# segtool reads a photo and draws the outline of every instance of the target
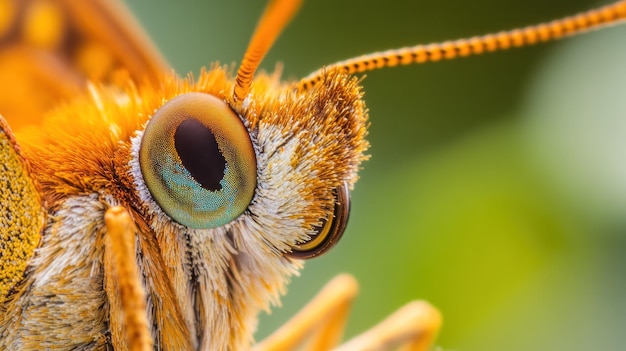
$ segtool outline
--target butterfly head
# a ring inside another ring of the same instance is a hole
[[[347,75],[330,72],[322,84],[305,93],[295,89],[295,85],[281,83],[274,77],[262,74],[252,83],[250,91],[239,110],[226,94],[234,83],[223,68],[216,68],[203,74],[195,85],[160,104],[145,125],[130,141],[128,160],[121,168],[127,167],[141,207],[139,212],[147,227],[153,229],[166,256],[178,250],[187,261],[172,269],[172,276],[193,276],[199,285],[181,296],[181,303],[191,290],[201,295],[210,293],[226,296],[231,307],[224,314],[253,326],[258,309],[267,309],[283,291],[289,278],[300,266],[299,258],[310,258],[325,252],[337,242],[344,230],[349,210],[349,192],[356,180],[360,163],[365,159],[367,116],[358,80]],[[216,314],[214,310],[203,324],[210,323]],[[214,332],[221,323],[215,322]]]
[[[147,309],[154,318],[154,337],[160,344],[179,336],[179,342],[191,342],[201,348],[224,349],[226,345],[243,348],[250,343],[259,310],[266,309],[284,293],[288,280],[302,266],[299,259],[317,256],[332,247],[341,238],[348,217],[349,193],[356,181],[360,163],[365,159],[367,116],[358,79],[334,70],[326,72],[317,86],[304,90],[295,83],[280,82],[278,74],[255,73],[263,53],[294,11],[271,5],[260,25],[238,73],[234,76],[229,68],[215,65],[194,79],[163,73],[156,84],[136,84],[130,81],[120,85],[92,84],[71,102],[52,111],[37,131],[24,131],[22,139],[25,151],[29,155],[49,209],[53,213],[76,195],[111,206],[120,205],[127,209],[135,224],[137,235],[137,258],[142,268],[143,284],[149,299]]]
[[[202,231],[234,226],[243,223],[254,229],[260,246],[256,250],[271,252],[279,257],[286,256],[305,258],[316,256],[328,250],[341,236],[348,216],[349,192],[357,178],[358,165],[365,159],[367,115],[358,81],[353,77],[330,71],[324,82],[310,91],[301,92],[292,84],[280,83],[276,77],[262,74],[252,83],[250,91],[241,106],[237,106],[224,92],[230,91],[234,83],[224,68],[216,67],[210,71],[204,72],[198,81],[156,107],[145,126],[132,141],[131,167],[135,186],[142,203],[148,204],[145,211],[148,217],[159,218],[160,223],[172,222],[174,226]],[[242,236],[250,234],[244,230]]]

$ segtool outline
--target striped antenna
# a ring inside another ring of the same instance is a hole
[[[301,0],[272,0],[267,6],[264,13],[261,18],[246,51],[242,62],[237,73],[233,94],[233,99],[237,107],[239,107],[249,92],[254,75],[261,61],[273,44],[281,32],[298,10],[302,2]]]
[[[474,55],[536,44],[578,34],[622,21],[626,19],[626,0],[622,0],[609,5],[551,22],[503,32],[453,41],[408,47],[369,54],[338,62],[316,71],[301,80],[298,84],[298,89],[306,91],[311,88],[321,80],[327,71],[338,70],[347,74],[352,74],[400,65],[418,64]]]

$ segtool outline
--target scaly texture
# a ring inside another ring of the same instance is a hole
[[[40,239],[44,221],[44,216],[40,197],[27,169],[27,164],[20,154],[16,143],[4,119],[0,115],[0,253],[0,305],[4,300],[7,294],[16,283],[21,280],[29,259],[31,258]]]

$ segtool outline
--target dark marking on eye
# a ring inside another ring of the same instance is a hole
[[[220,149],[212,131],[197,120],[193,118],[189,118],[181,123],[177,128],[174,135],[175,147],[183,165],[197,182],[205,189],[212,191],[218,191],[222,189],[220,182],[223,179],[226,166],[226,161]]]

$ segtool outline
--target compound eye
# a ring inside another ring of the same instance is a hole
[[[201,93],[187,93],[174,98],[162,106],[149,121],[144,132],[139,151],[139,164],[146,185],[151,195],[164,212],[179,224],[198,229],[214,228],[229,223],[243,213],[252,200],[256,184],[256,160],[253,146],[247,130],[240,119],[225,102],[212,95]]]
[[[326,252],[334,246],[341,238],[345,230],[349,218],[350,208],[350,197],[348,185],[346,183],[335,189],[334,193],[336,198],[335,205],[332,217],[323,221],[322,225],[316,228],[316,234],[311,236],[310,240],[297,244],[288,255],[293,258],[302,259],[307,259],[316,257]]]

